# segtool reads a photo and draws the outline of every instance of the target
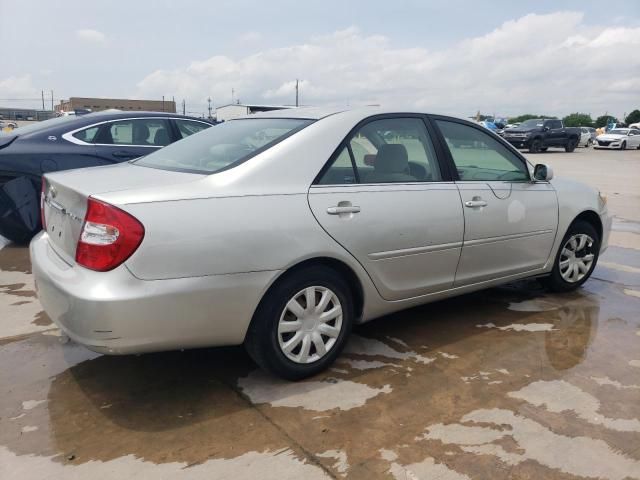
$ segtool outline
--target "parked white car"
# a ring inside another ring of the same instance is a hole
[[[581,135],[578,146],[583,147],[587,147],[591,146],[592,142],[593,142],[592,135],[588,128],[584,127],[581,127]]]
[[[636,149],[640,149],[640,129],[626,128],[616,128],[602,135],[599,135],[596,139],[596,143],[593,148],[600,149],[617,149],[622,150],[635,148]]]
[[[44,230],[30,244],[32,267],[40,300],[47,313],[71,339],[102,353],[119,354],[211,346],[244,344],[259,366],[288,379],[299,379],[320,372],[336,359],[354,325],[406,308],[524,278],[541,277],[554,291],[569,291],[582,285],[594,271],[599,255],[607,246],[611,221],[604,198],[595,189],[571,180],[555,179],[548,165],[532,165],[510,144],[474,122],[443,116],[370,107],[351,110],[299,109],[264,113],[233,120],[203,131],[130,163],[45,174],[42,194]]]

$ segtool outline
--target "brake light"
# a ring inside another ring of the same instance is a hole
[[[42,179],[41,186],[40,209],[40,213],[41,223],[42,229],[46,231],[45,213],[44,204],[45,206],[46,185],[46,181],[43,176]]]
[[[133,254],[143,240],[145,231],[143,225],[133,216],[110,204],[89,197],[86,214],[76,251],[76,262],[84,267],[98,271],[109,271],[120,265]]]

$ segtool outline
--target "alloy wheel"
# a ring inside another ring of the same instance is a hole
[[[595,241],[587,234],[576,234],[569,238],[563,247],[559,260],[559,268],[562,278],[569,283],[576,283],[583,279],[589,272],[592,266],[594,259],[594,255],[591,251]]]
[[[295,294],[286,304],[279,320],[277,333],[278,343],[283,354],[290,360],[296,363],[305,364],[316,362],[325,356],[335,345],[342,329],[343,319],[342,307],[338,296],[329,288],[322,286],[309,286]]]

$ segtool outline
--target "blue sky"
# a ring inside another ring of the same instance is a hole
[[[293,80],[301,78],[303,102],[317,104],[399,103],[455,114],[471,114],[477,109],[505,114],[534,110],[538,113],[564,114],[577,110],[600,114],[607,110],[619,115],[640,104],[640,1],[616,1],[614,10],[604,2],[572,1],[399,1],[269,1],[152,1],[148,0],[70,1],[0,0],[0,41],[3,60],[0,64],[0,105],[36,105],[40,102],[6,100],[39,97],[41,89],[54,90],[55,97],[92,96],[155,98],[163,95],[186,101],[191,112],[204,111],[209,94],[217,105],[230,102],[232,87],[243,102],[286,103],[293,101]]]

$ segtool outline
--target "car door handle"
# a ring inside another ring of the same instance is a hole
[[[114,151],[116,152],[112,152],[112,156],[113,156],[117,158],[133,158],[139,156],[138,154],[130,151]]]
[[[337,215],[351,213],[359,213],[361,209],[360,208],[359,206],[333,206],[327,208],[327,213],[331,215]]]
[[[464,203],[466,207],[470,208],[474,208],[483,207],[487,206],[487,202],[483,200],[474,200],[470,201],[467,201]]]

